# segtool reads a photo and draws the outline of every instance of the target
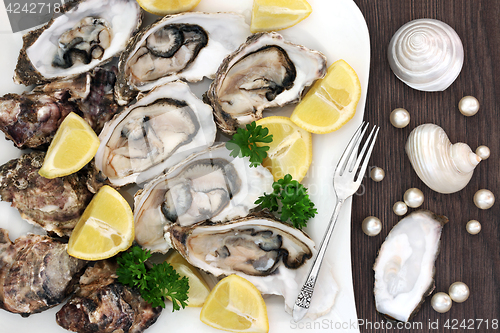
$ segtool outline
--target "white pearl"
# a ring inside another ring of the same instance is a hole
[[[402,108],[396,108],[391,112],[390,117],[390,121],[393,126],[397,128],[403,128],[407,126],[409,124],[410,120],[410,115],[408,111]]]
[[[444,313],[450,310],[452,303],[451,299],[449,295],[443,292],[438,292],[433,296],[431,300],[431,304],[434,310],[440,313]]]
[[[460,112],[465,116],[472,116],[474,115],[478,112],[479,108],[479,102],[475,97],[471,96],[464,96],[460,101],[458,107]]]
[[[489,158],[490,154],[490,149],[486,146],[483,145],[478,147],[477,148],[475,152],[477,156],[478,155],[482,160],[485,160]]]
[[[475,220],[471,220],[467,222],[466,227],[467,232],[473,235],[478,234],[481,230],[481,225],[479,221]]]
[[[420,206],[421,206],[424,201],[424,197],[423,193],[420,189],[416,188],[409,188],[404,194],[403,198],[406,205],[412,208],[416,208]]]
[[[495,201],[495,199],[494,194],[490,191],[486,189],[481,189],[476,192],[473,199],[476,206],[481,209],[488,209],[492,207]]]
[[[385,176],[385,172],[382,168],[378,167],[374,167],[370,172],[370,178],[374,181],[379,182],[383,180]]]
[[[449,295],[452,300],[458,303],[461,303],[468,299],[470,293],[468,287],[465,283],[461,282],[454,282],[449,288]]]
[[[375,236],[379,234],[381,232],[382,228],[382,224],[380,220],[376,217],[372,216],[368,216],[363,220],[362,225],[362,229],[365,234],[369,236]]]
[[[403,202],[401,201],[397,201],[393,206],[393,210],[395,214],[400,216],[405,215],[408,209],[407,205]]]

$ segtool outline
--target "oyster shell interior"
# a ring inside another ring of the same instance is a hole
[[[255,202],[259,196],[272,191],[273,176],[265,167],[250,168],[248,158],[232,158],[223,143],[193,155],[167,172],[149,182],[134,196],[134,213],[136,240],[140,245],[153,251],[166,252],[170,247],[169,242],[164,239],[165,228],[174,223],[185,226],[194,224],[208,219],[215,222],[225,221],[233,218],[245,216],[256,206]]]
[[[439,251],[439,243],[443,225],[447,222],[446,218],[424,210],[419,210],[408,215],[393,227],[380,249],[374,266],[375,276],[375,283],[374,292],[377,311],[399,321],[408,321],[419,308],[424,299],[434,288],[434,263]]]
[[[213,144],[216,132],[216,128],[212,115],[212,109],[192,94],[187,84],[180,82],[172,82],[154,89],[146,95],[141,96],[138,101],[127,108],[105,126],[100,135],[101,144],[96,155],[96,166],[110,181],[114,185],[119,186],[134,182],[142,183],[153,178],[179,162],[192,153],[205,149]]]
[[[317,79],[322,78],[326,73],[326,58],[320,52],[311,50],[284,40],[280,34],[272,32],[251,35],[243,45],[225,59],[219,68],[215,78],[206,94],[207,101],[212,105],[218,126],[226,133],[234,133],[238,127],[262,118],[263,109],[299,102],[303,90]]]

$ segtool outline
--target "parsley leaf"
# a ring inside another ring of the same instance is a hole
[[[291,221],[294,227],[301,229],[306,226],[308,220],[317,214],[317,210],[314,206],[314,203],[310,200],[305,187],[297,181],[292,179],[292,175],[288,174],[283,178],[273,183],[273,192],[259,197],[255,203],[260,205],[261,207],[266,208],[273,212],[277,212],[279,208],[279,201],[281,204],[280,219],[284,222]]]
[[[129,252],[125,253],[117,259],[119,266],[117,270],[118,280],[121,283],[128,286],[138,288],[143,298],[154,307],[160,306],[164,308],[165,304],[164,299],[167,297],[171,299],[173,303],[173,311],[179,310],[182,305],[183,309],[187,304],[189,285],[187,276],[180,278],[180,276],[169,263],[155,264],[149,269],[147,269],[145,263],[151,256],[150,250],[144,250],[138,246],[134,246]]]
[[[246,157],[244,156],[250,157],[251,167],[256,167],[261,164],[263,160],[267,157],[267,151],[269,150],[269,146],[265,145],[258,146],[257,143],[268,143],[272,142],[273,135],[269,135],[269,129],[260,125],[257,126],[255,121],[246,125],[246,129],[238,128],[236,133],[233,136],[226,144],[226,148],[231,151],[230,156],[235,157]]]

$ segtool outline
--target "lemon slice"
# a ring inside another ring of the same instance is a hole
[[[291,174],[292,178],[300,182],[306,174],[312,161],[312,142],[310,133],[294,124],[288,117],[271,116],[258,120],[255,124],[268,128],[269,134],[273,134],[273,141],[267,145],[271,148],[267,151],[268,155],[264,160],[262,165],[270,170],[273,175],[275,181],[282,178],[287,174]]]
[[[134,238],[134,224],[132,211],[128,203],[121,195],[121,194],[111,187],[106,185],[101,188],[88,205],[73,231],[69,239],[68,246],[68,253],[72,256],[86,260],[99,260],[108,258],[130,247]]]
[[[189,288],[188,295],[187,306],[192,307],[201,307],[204,303],[206,299],[210,292],[210,289],[205,281],[197,269],[190,264],[175,250],[166,260],[175,269],[178,274],[182,277],[186,276],[189,281]]]
[[[250,29],[252,33],[285,29],[291,27],[308,17],[312,10],[312,9],[308,2],[304,0],[254,0],[252,12],[251,24]]]
[[[199,4],[200,0],[137,0],[138,4],[146,11],[153,14],[157,15],[162,16],[169,14],[174,14],[186,11],[190,11]]]
[[[57,131],[49,147],[42,166],[39,171],[39,175],[50,179],[65,176],[73,173],[79,170],[89,163],[96,153],[100,143],[98,137],[88,123],[75,113],[71,112],[63,121]]]
[[[296,107],[290,118],[296,124],[309,132],[322,134],[331,132],[337,130],[349,121],[354,116],[358,102],[361,96],[361,86],[357,74],[349,64],[343,60],[339,60],[331,65],[328,69],[326,76],[322,79],[315,82],[302,100]]]
[[[269,326],[266,306],[261,294],[254,285],[247,280],[239,276],[233,274],[221,280],[214,288],[209,295],[201,311],[200,317],[201,321],[210,326],[216,328],[236,332],[269,332]]]

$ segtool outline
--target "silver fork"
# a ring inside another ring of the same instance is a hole
[[[334,189],[337,196],[337,203],[328,225],[327,230],[323,238],[317,255],[305,283],[303,285],[293,308],[293,318],[295,322],[300,321],[308,311],[313,293],[314,288],[318,275],[327,247],[335,226],[342,204],[357,191],[361,183],[367,168],[368,162],[371,154],[379,131],[379,127],[374,126],[369,135],[359,154],[357,152],[361,141],[368,127],[368,123],[363,122],[357,130],[347,146],[336,168],[333,181]],[[359,167],[359,173],[357,172]]]

